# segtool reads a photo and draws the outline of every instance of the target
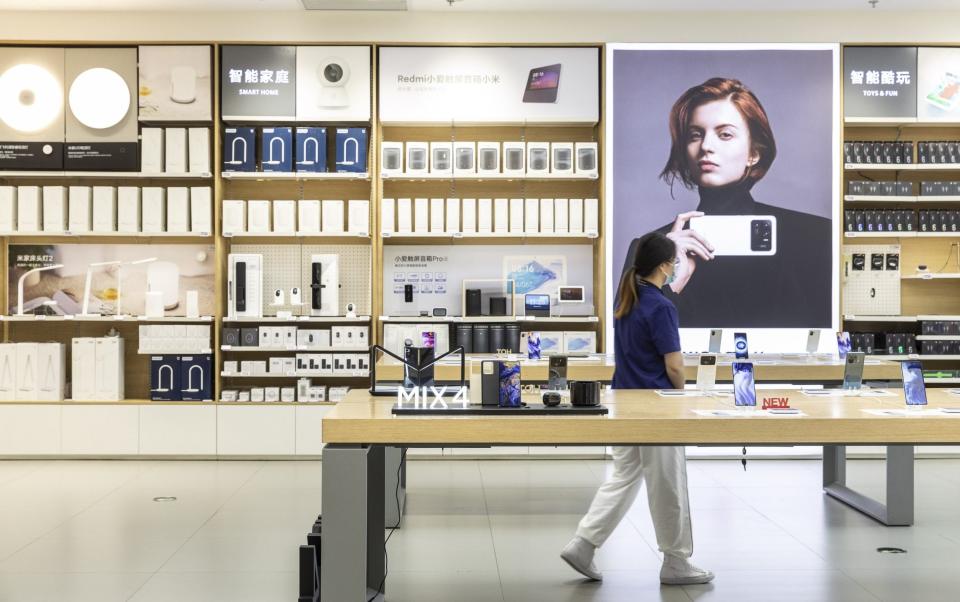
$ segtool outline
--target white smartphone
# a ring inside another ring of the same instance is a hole
[[[808,331],[808,335],[806,345],[806,352],[809,354],[816,354],[819,348],[820,330],[818,329],[812,329]]]
[[[714,249],[714,256],[771,256],[776,254],[777,246],[777,222],[774,216],[751,215],[721,216],[708,216],[690,218],[690,229],[694,230],[706,239]]]
[[[711,329],[709,334],[708,351],[711,353],[719,353],[721,348],[722,333],[722,329]]]
[[[714,388],[716,381],[716,370],[717,356],[714,354],[701,354],[699,358],[699,363],[696,384],[698,390],[710,390]]]

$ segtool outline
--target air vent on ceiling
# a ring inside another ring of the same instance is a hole
[[[366,11],[370,10],[387,11],[403,11],[407,10],[407,0],[300,0],[306,10],[321,10],[332,11],[341,10],[345,11],[352,10],[359,10]]]

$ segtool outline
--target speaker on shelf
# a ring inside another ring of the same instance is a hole
[[[466,295],[466,316],[482,316],[481,301],[481,289],[467,289],[465,293]]]
[[[489,329],[488,325],[477,324],[473,326],[473,353],[490,353],[491,351],[489,345]]]
[[[507,308],[506,297],[490,297],[489,302],[489,316],[506,316],[507,314],[506,306]]]
[[[505,348],[505,335],[504,326],[501,324],[495,324],[489,326],[489,351],[493,353],[498,353],[500,350]]]
[[[520,329],[518,324],[508,324],[505,326],[506,338],[506,343],[513,353],[520,353]]]
[[[464,347],[464,353],[473,353],[473,326],[470,324],[458,324],[456,329],[457,345]]]

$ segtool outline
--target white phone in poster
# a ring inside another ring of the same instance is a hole
[[[708,216],[691,218],[690,228],[700,234],[714,249],[714,256],[771,256],[777,253],[777,224],[776,217],[767,215]]]

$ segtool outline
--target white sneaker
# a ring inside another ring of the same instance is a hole
[[[593,562],[593,558],[595,553],[596,548],[588,541],[576,535],[565,547],[559,556],[572,568],[589,579],[597,581],[602,581],[602,575]]]
[[[660,580],[662,584],[669,585],[684,585],[703,584],[708,583],[713,580],[715,576],[713,572],[696,567],[686,559],[668,555],[664,555],[664,560],[660,574]]]

